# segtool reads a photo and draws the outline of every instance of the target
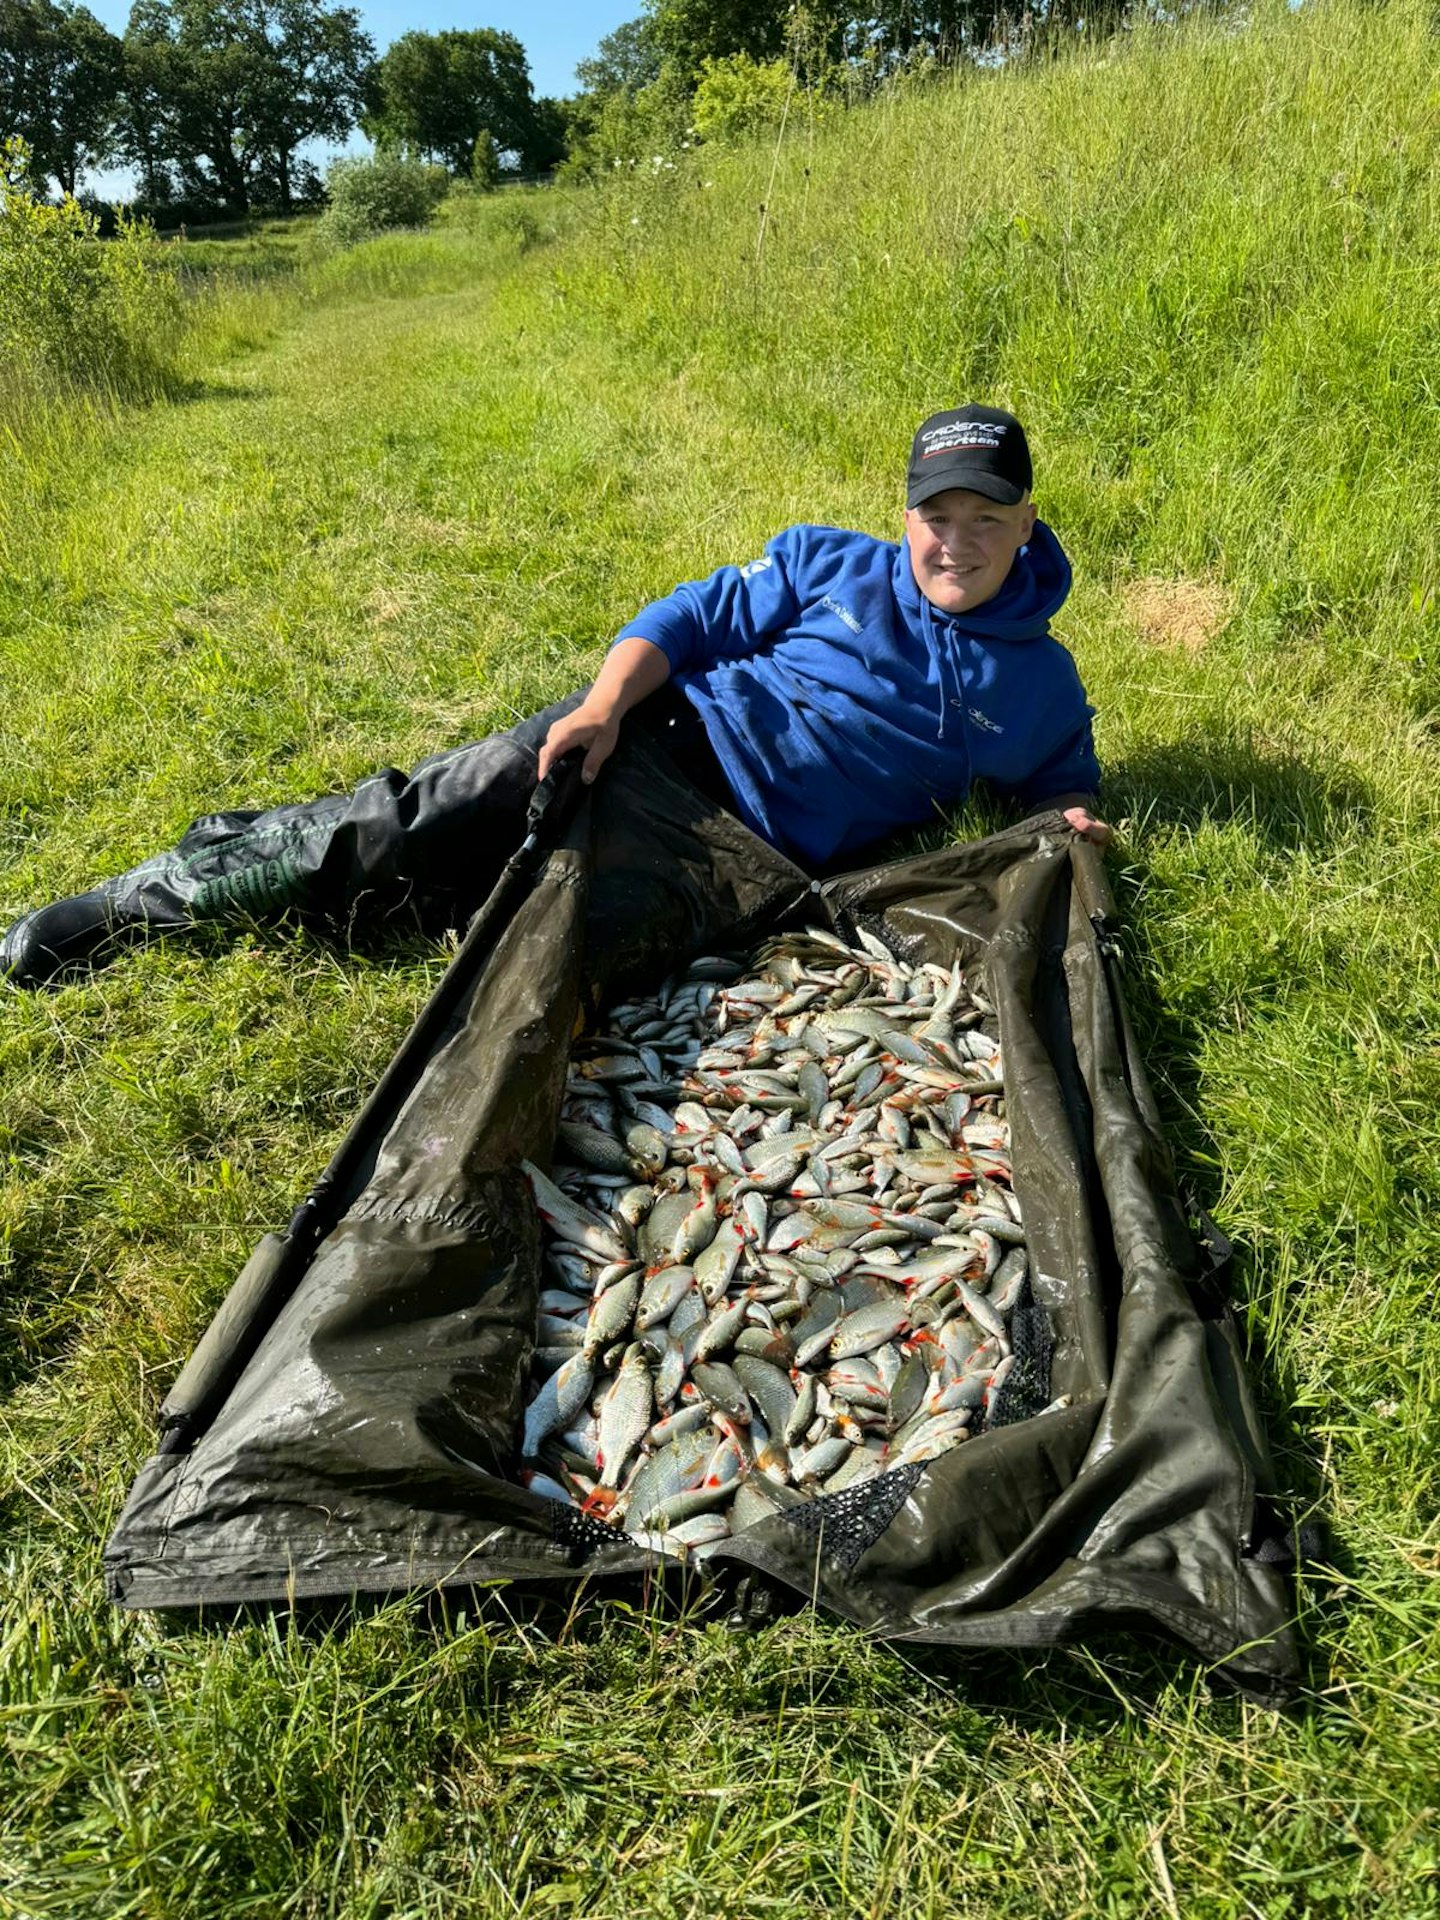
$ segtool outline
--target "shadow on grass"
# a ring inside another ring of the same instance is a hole
[[[1117,762],[1106,775],[1102,809],[1111,819],[1126,818],[1195,830],[1205,825],[1242,826],[1270,849],[1285,850],[1322,845],[1338,834],[1366,830],[1372,819],[1372,790],[1350,770],[1311,765],[1290,752],[1272,749],[1251,734],[1238,731],[1205,743],[1185,742],[1160,746]]]
[[[1313,765],[1237,731],[1207,744],[1167,745],[1118,763],[1106,783],[1105,810],[1112,816],[1172,829],[1239,828],[1266,849],[1280,854],[1324,846],[1369,830],[1373,816],[1372,789],[1351,771]],[[1152,1085],[1172,1149],[1186,1170],[1188,1197],[1208,1213],[1220,1204],[1221,1158],[1205,1125],[1200,1068],[1206,1034],[1203,1015],[1163,1003],[1158,987],[1166,961],[1143,911],[1128,916],[1123,902],[1127,892],[1142,901],[1155,875],[1150,863],[1127,847],[1121,902],[1126,965],[1123,983],[1129,1010],[1152,1058],[1163,1057],[1163,1077],[1152,1074]],[[1344,1575],[1353,1570],[1319,1515],[1324,1481],[1321,1447],[1295,1418],[1296,1382],[1290,1369],[1262,1348],[1252,1335],[1246,1342],[1246,1363],[1269,1440],[1285,1480],[1279,1527],[1295,1535],[1300,1565],[1321,1564]],[[1252,1292],[1253,1262],[1248,1248],[1235,1244],[1226,1279],[1229,1298],[1243,1300]],[[1310,1684],[1323,1684],[1316,1641],[1307,1632],[1298,1637]]]
[[[569,1686],[600,1694],[624,1685],[621,1670],[646,1651],[672,1663],[675,1680],[711,1669],[717,1697],[735,1717],[763,1716],[794,1705],[797,1673],[809,1670],[807,1689],[827,1714],[852,1709],[912,1716],[961,1712],[1026,1733],[1061,1727],[1103,1735],[1202,1689],[1217,1712],[1241,1714],[1240,1696],[1220,1678],[1212,1682],[1195,1654],[1156,1635],[1119,1630],[1064,1646],[967,1649],[886,1641],[831,1615],[812,1612],[803,1595],[721,1569],[713,1580],[678,1567],[645,1576],[584,1576],[553,1583],[521,1583],[306,1601],[289,1606],[250,1602],[165,1615],[160,1635],[173,1642],[227,1636],[250,1625],[273,1635],[276,1625],[314,1648],[365,1630],[383,1616],[401,1614],[408,1628],[442,1640],[476,1628],[516,1656],[508,1678],[523,1701],[533,1688],[537,1653],[569,1654]],[[1291,1715],[1307,1712],[1304,1702],[1280,1706]],[[487,1688],[493,1692],[497,1669],[487,1666]],[[757,1615],[756,1592],[770,1596]],[[513,1688],[502,1683],[495,1707]]]
[[[8,1395],[52,1368],[75,1340],[89,1310],[96,1284],[92,1279],[80,1284],[56,1258],[56,1246],[63,1246],[67,1222],[58,1209],[47,1206],[41,1217],[10,1236],[0,1289],[0,1395]]]
[[[254,402],[267,401],[273,398],[273,389],[265,386],[235,383],[224,379],[213,378],[194,378],[178,382],[166,389],[164,397],[167,404],[179,408],[215,402]]]

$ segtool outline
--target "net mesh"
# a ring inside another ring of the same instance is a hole
[[[924,1463],[913,1463],[862,1483],[785,1510],[784,1520],[799,1533],[818,1539],[824,1552],[848,1573],[891,1524],[926,1468]]]
[[[626,1543],[626,1536],[615,1527],[596,1520],[570,1505],[555,1500],[551,1510],[551,1531],[553,1541],[567,1551],[573,1563],[604,1548]]]
[[[1011,1316],[1010,1336],[1014,1362],[996,1397],[987,1422],[992,1427],[1014,1424],[1040,1413],[1051,1401],[1051,1364],[1056,1342],[1045,1309],[1036,1303],[1027,1278]]]

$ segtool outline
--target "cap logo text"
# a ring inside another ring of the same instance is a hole
[[[992,453],[998,450],[1001,441],[1008,428],[1008,422],[952,422],[926,431],[922,436],[925,448],[921,458],[925,460],[962,449],[975,449]]]

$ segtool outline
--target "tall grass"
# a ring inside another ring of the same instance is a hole
[[[0,141],[0,405],[11,418],[33,409],[36,395],[101,392],[126,398],[149,398],[166,391],[182,326],[178,294],[153,230],[136,221],[122,220],[110,245],[100,245],[96,220],[70,197],[53,206],[39,199],[30,177],[28,148],[15,136]]]
[[[972,1658],[877,1646],[805,1614],[744,1640],[711,1608],[592,1593],[558,1614],[497,1593],[459,1617],[428,1600],[326,1619],[171,1622],[111,1614],[98,1591],[98,1548],[151,1437],[154,1407],[259,1231],[285,1218],[431,982],[442,957],[404,942],[347,955],[291,932],[152,948],[52,997],[0,996],[0,1557],[0,1914],[180,1916],[975,1914],[1421,1920],[1440,1904],[1434,1276],[1440,1265],[1436,543],[1437,47],[1424,9],[1336,2],[1125,39],[1026,71],[978,74],[815,125],[794,111],[781,139],[584,191],[493,195],[423,236],[395,236],[232,293],[210,272],[184,401],[68,427],[7,465],[0,563],[0,909],[16,910],[142,856],[213,804],[256,805],[336,786],[497,724],[575,683],[639,602],[803,517],[894,531],[908,434],[925,410],[965,397],[1010,401],[1031,427],[1041,507],[1077,563],[1064,626],[1097,705],[1135,1005],[1183,1171],[1242,1246],[1239,1304],[1292,1507],[1329,1516],[1338,1558],[1297,1588],[1308,1687],[1290,1718],[1214,1697],[1186,1659],[1137,1644]]]

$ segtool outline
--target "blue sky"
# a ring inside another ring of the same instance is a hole
[[[507,0],[476,7],[454,0],[449,4],[401,4],[386,0],[379,4],[358,6],[361,22],[381,52],[405,31],[490,28],[513,33],[525,47],[536,95],[563,95],[574,91],[574,64],[594,51],[601,37],[642,11],[642,0],[598,0],[530,0],[530,4]],[[130,0],[88,0],[89,9],[114,33],[123,34],[130,15]]]
[[[480,7],[467,6],[460,0],[398,4],[398,0],[380,0],[379,4],[358,5],[361,22],[381,52],[405,31],[487,27],[515,34],[525,48],[535,94],[560,96],[575,91],[574,66],[593,52],[602,36],[642,12],[642,0],[528,0],[494,0]],[[86,0],[90,10],[113,32],[123,34],[130,14],[130,0]],[[91,176],[84,184],[96,193],[129,192],[130,178],[124,171]]]

